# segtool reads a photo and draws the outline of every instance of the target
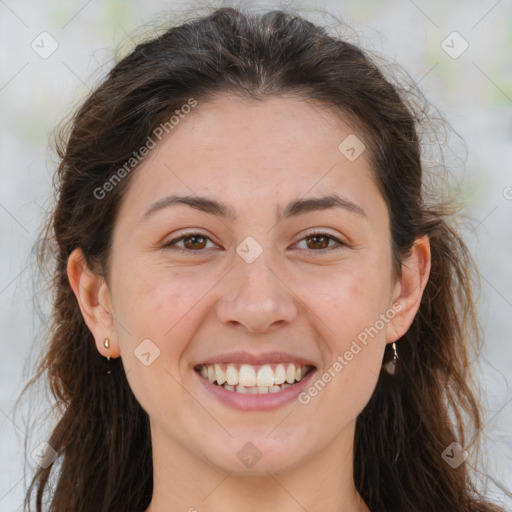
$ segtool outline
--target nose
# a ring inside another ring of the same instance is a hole
[[[298,314],[297,299],[285,277],[269,266],[269,262],[264,253],[250,264],[241,259],[235,263],[235,266],[225,280],[225,288],[222,298],[218,301],[216,309],[217,317],[222,323],[234,326],[242,326],[252,333],[265,333],[275,326],[290,324]]]

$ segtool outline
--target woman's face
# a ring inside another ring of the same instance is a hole
[[[372,395],[381,367],[385,344],[398,338],[400,284],[393,276],[388,211],[372,175],[367,154],[351,128],[325,108],[299,99],[281,97],[255,102],[228,96],[221,96],[198,106],[181,120],[136,171],[123,199],[114,230],[109,296],[116,331],[109,336],[120,353],[131,389],[150,418],[154,447],[228,471],[278,471],[298,465],[336,446],[350,459],[355,420]],[[318,204],[313,201],[328,196],[339,199]],[[189,205],[168,198],[187,197]],[[229,387],[216,383],[229,378]]]

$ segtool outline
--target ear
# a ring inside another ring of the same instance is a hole
[[[387,325],[386,334],[386,343],[391,343],[396,341],[406,333],[413,321],[419,309],[422,296],[429,277],[431,265],[431,258],[429,237],[425,235],[416,239],[412,246],[410,254],[403,262],[401,267],[402,273],[395,286],[392,301],[392,308],[396,314]]]
[[[98,351],[102,356],[119,357],[120,353],[112,311],[110,296],[107,284],[104,278],[92,272],[87,266],[82,250],[78,247],[70,254],[67,264],[67,273],[70,284],[77,299],[84,320],[94,337]],[[110,338],[110,348],[104,348],[104,338]]]

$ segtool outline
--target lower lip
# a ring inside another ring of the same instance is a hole
[[[312,369],[305,377],[295,384],[278,392],[261,394],[244,394],[233,391],[226,390],[223,386],[215,384],[204,378],[194,370],[195,374],[207,391],[214,395],[217,399],[233,408],[241,410],[268,410],[275,409],[296,400],[299,394],[307,388],[316,370]]]

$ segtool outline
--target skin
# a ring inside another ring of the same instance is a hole
[[[150,417],[154,471],[154,495],[147,512],[264,510],[297,511],[368,511],[354,486],[352,468],[355,421],[374,391],[386,343],[397,341],[408,329],[416,313],[430,270],[429,239],[418,237],[407,260],[403,262],[401,279],[393,274],[388,212],[373,176],[366,151],[352,162],[338,150],[338,144],[355,131],[327,108],[293,97],[268,98],[261,102],[222,95],[199,105],[176,126],[137,169],[124,198],[114,229],[111,270],[106,281],[86,268],[81,250],[74,250],[68,261],[68,276],[100,354],[121,357],[133,392]],[[350,348],[352,341],[395,305],[400,309],[355,357],[305,406],[296,401],[271,411],[241,412],[218,401],[198,383],[193,367],[211,355],[238,350],[253,352],[286,351],[313,361],[320,375]],[[367,217],[339,208],[315,211],[276,222],[276,211],[294,199],[323,196],[336,192],[362,207]],[[225,203],[237,212],[236,221],[219,217],[183,205],[165,209],[140,222],[145,211],[156,201],[170,194],[206,196]],[[251,235],[264,250],[251,264],[236,254],[237,245]],[[147,337],[161,350],[160,355],[147,367],[132,352]],[[190,252],[185,255],[161,245],[183,235],[183,231],[198,231],[209,239],[177,244]],[[263,456],[251,469],[242,465],[236,454],[248,441],[254,444]],[[322,255],[318,250],[338,244],[327,239],[304,238],[317,228],[347,244]],[[102,345],[107,336],[112,341],[109,350]]]

